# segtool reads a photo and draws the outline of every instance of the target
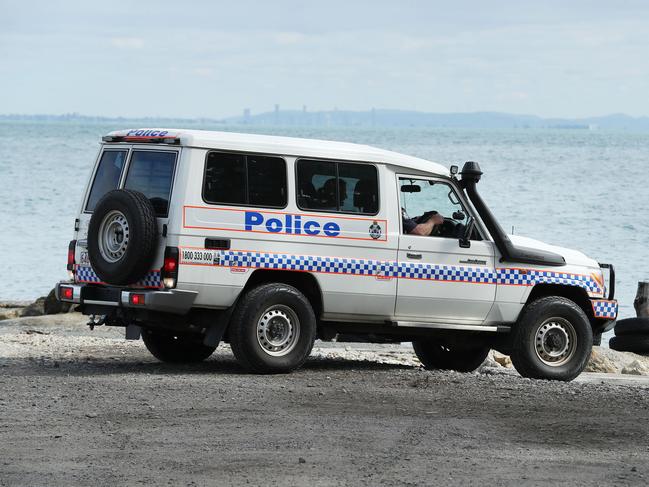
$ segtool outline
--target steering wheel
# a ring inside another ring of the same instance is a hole
[[[444,218],[444,222],[440,225],[435,225],[431,231],[430,236],[442,237],[451,238],[460,238],[464,235],[465,229],[465,225],[451,218]]]

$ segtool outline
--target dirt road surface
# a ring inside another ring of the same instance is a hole
[[[649,387],[645,378],[618,384],[593,374],[569,384],[525,380],[509,370],[485,367],[479,374],[422,371],[406,347],[361,348],[320,346],[304,368],[290,375],[262,376],[244,374],[225,345],[207,362],[191,366],[164,365],[151,358],[141,342],[124,342],[118,329],[86,330],[75,315],[4,321],[0,326],[0,486],[211,485],[573,485],[649,485]]]

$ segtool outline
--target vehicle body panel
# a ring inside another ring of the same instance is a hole
[[[549,250],[564,256],[567,265],[550,269],[539,266],[503,262],[480,217],[454,177],[441,165],[413,157],[355,144],[230,133],[165,129],[141,129],[108,134],[113,140],[102,145],[78,215],[75,257],[75,282],[98,284],[87,261],[86,242],[91,213],[85,211],[85,205],[103,151],[128,150],[128,156],[118,187],[122,188],[134,151],[175,151],[177,156],[168,217],[158,219],[160,241],[152,273],[160,272],[166,247],[179,247],[180,257],[176,290],[195,293],[194,308],[226,309],[234,304],[254,272],[268,270],[310,273],[317,282],[322,298],[321,320],[367,323],[398,322],[440,322],[458,325],[485,325],[510,324],[516,321],[535,286],[543,283],[582,289],[593,302],[593,318],[616,319],[617,304],[607,298],[603,275],[597,262],[579,252],[512,235],[511,241],[528,247]],[[286,162],[288,199],[285,208],[267,208],[206,203],[203,198],[204,170],[208,153],[214,150],[278,156]],[[378,171],[379,211],[374,215],[321,211],[304,211],[296,203],[296,163],[300,158],[373,164]],[[457,239],[402,235],[397,178],[405,174],[443,180],[455,188],[483,238],[464,249]],[[162,288],[162,282],[154,276],[130,287]],[[173,140],[175,145],[156,142],[162,132]]]

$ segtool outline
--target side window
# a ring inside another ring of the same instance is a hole
[[[297,190],[298,194],[297,199],[298,207],[304,209],[319,210],[338,211],[338,190],[336,187],[336,163],[317,161],[299,160],[297,166]]]
[[[212,204],[218,204],[282,208],[287,205],[287,187],[286,164],[283,158],[263,156],[227,153],[214,151],[208,153],[206,161],[203,189],[203,198],[205,202]]]
[[[275,157],[255,156],[246,156],[247,162],[248,186],[248,204],[256,206],[271,207],[285,207],[287,202],[286,164],[283,159]]]
[[[91,189],[86,206],[85,211],[92,212],[100,199],[108,192],[118,188],[120,177],[128,152],[125,150],[105,150],[101,157]]]
[[[207,157],[203,193],[204,200],[209,203],[220,203],[238,205],[247,203],[246,188],[246,165],[245,156],[237,154],[230,154],[214,152],[210,152]]]
[[[176,152],[150,151],[133,151],[126,178],[124,188],[139,191],[149,198],[159,218],[168,216],[169,203],[175,170]]]
[[[297,166],[297,202],[300,209],[365,214],[376,214],[378,210],[378,179],[376,167],[370,164],[307,160],[299,160]]]
[[[444,218],[444,224],[436,226],[433,230],[432,236],[447,237],[459,237],[468,221],[468,215],[457,194],[451,186],[445,182],[423,179],[399,178],[400,192],[400,201],[403,219],[403,231],[407,233],[424,219],[428,220],[426,213],[437,212]],[[480,239],[479,234],[476,230],[471,238],[475,240]]]

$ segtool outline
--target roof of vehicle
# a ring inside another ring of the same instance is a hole
[[[110,132],[107,137],[112,137],[124,142],[151,142],[174,138],[179,139],[181,146],[241,151],[293,156],[387,163],[410,169],[448,176],[449,170],[441,164],[410,156],[365,145],[343,142],[276,136],[215,131],[150,128],[123,130]]]

